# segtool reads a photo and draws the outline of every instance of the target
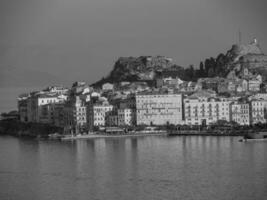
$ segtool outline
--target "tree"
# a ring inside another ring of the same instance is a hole
[[[203,62],[200,62],[199,69],[199,76],[201,77],[205,77],[205,70]]]
[[[186,69],[186,76],[187,76],[189,80],[194,80],[195,76],[195,72],[194,67],[193,65],[190,65],[189,68]]]

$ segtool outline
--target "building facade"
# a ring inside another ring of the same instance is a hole
[[[230,102],[228,99],[222,98],[208,98],[204,97],[200,98],[193,97],[195,98],[186,98],[184,101],[184,108],[185,124],[188,125],[209,125],[213,123],[215,123],[219,120],[230,121]]]
[[[68,133],[72,132],[77,133],[78,133],[85,130],[87,127],[87,111],[85,103],[79,96],[75,96],[66,103],[64,107],[64,127],[66,128],[65,132]]]
[[[19,120],[22,122],[28,122],[28,105],[27,107],[28,97],[26,96],[24,97],[19,97],[18,100],[18,110]]]
[[[250,107],[249,103],[237,102],[232,102],[230,106],[231,110],[230,111],[231,121],[233,121],[239,124],[240,125],[250,125]]]
[[[150,93],[141,93],[136,95],[136,124],[139,125],[156,125],[173,124],[177,125],[182,123],[182,95],[180,94],[172,94]]]
[[[266,116],[266,111],[265,107],[266,105],[266,101],[262,100],[253,100],[250,102],[251,110],[251,124],[264,123],[266,123],[265,114]]]
[[[123,109],[118,109],[118,126],[132,126],[136,124],[136,114],[135,109],[125,108]]]
[[[111,105],[107,102],[96,102],[98,103],[88,105],[88,121],[89,129],[91,130],[95,127],[102,127],[107,125],[107,120],[108,116],[112,114],[113,112],[113,105]]]

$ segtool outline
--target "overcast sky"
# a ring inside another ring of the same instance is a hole
[[[267,38],[266,17],[267,0],[262,0],[0,0],[0,66],[13,66],[22,69],[33,69],[65,77],[71,82],[78,80],[84,80],[90,83],[106,75],[111,70],[115,60],[121,56],[162,55],[174,58],[175,62],[181,66],[196,65],[207,57],[216,56],[220,53],[225,53],[231,46],[238,41],[238,30],[242,30],[242,41],[248,44],[255,36],[259,41],[263,51],[267,53]]]

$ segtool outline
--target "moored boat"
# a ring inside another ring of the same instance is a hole
[[[62,137],[62,135],[58,133],[52,133],[54,134],[50,134],[48,135],[49,139],[61,139]]]
[[[250,141],[267,141],[267,133],[266,131],[264,132],[250,132],[245,134],[244,138],[240,140],[241,142]]]

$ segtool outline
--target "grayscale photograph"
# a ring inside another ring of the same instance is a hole
[[[267,195],[267,0],[0,0],[0,200],[267,200]]]

